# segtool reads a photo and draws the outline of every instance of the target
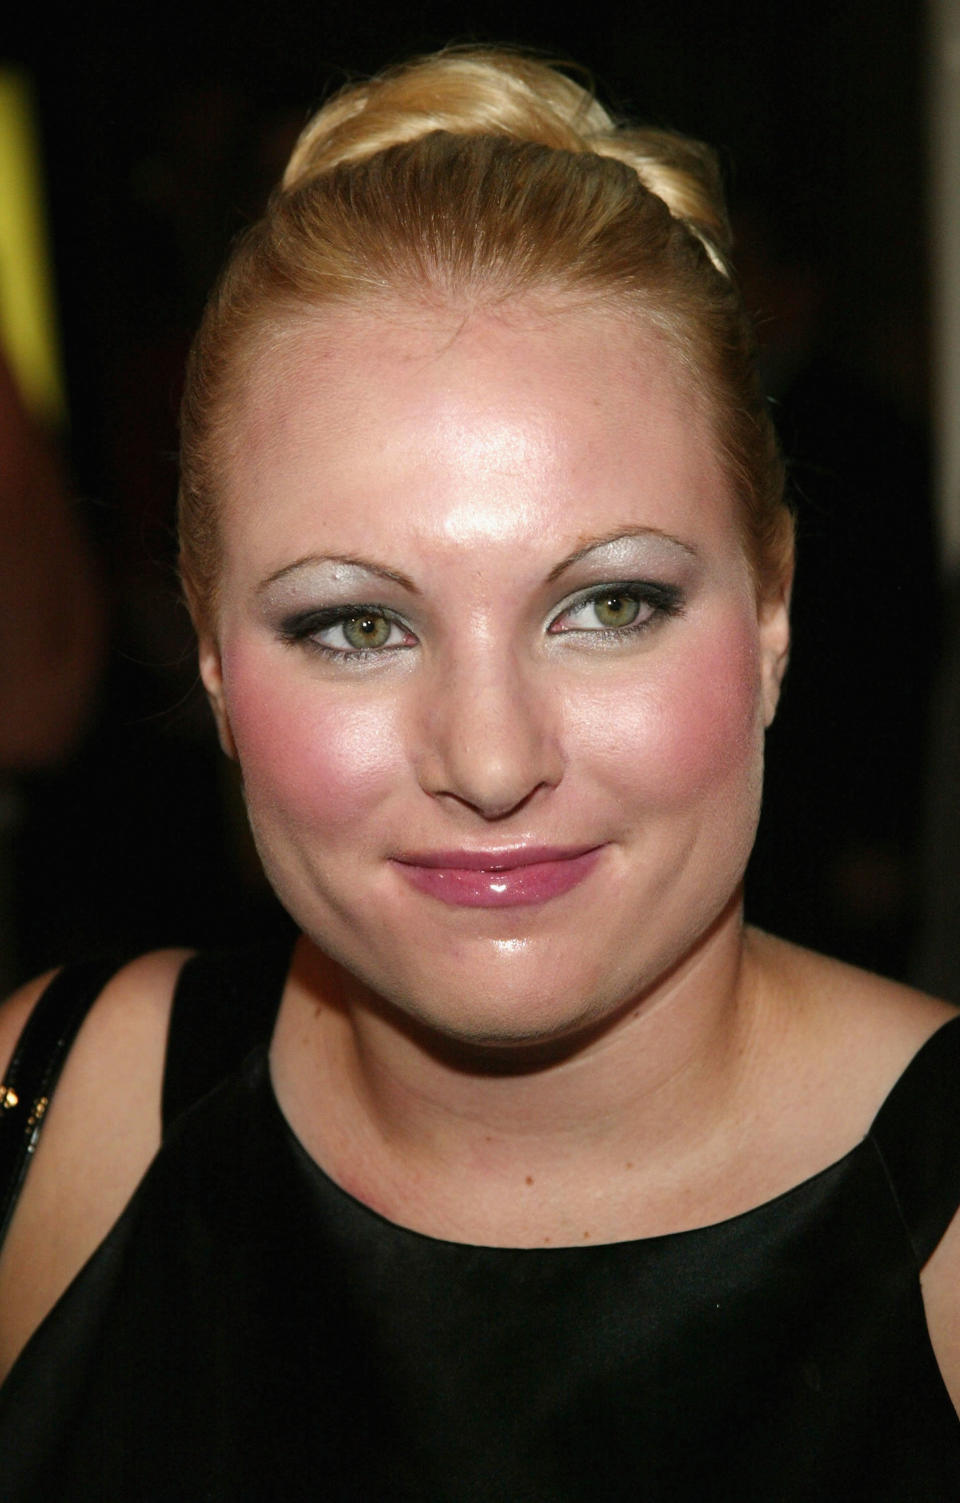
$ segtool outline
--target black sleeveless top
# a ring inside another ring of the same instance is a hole
[[[393,1225],[340,1190],[308,1157],[282,1118],[267,1076],[266,1043],[282,977],[198,960],[186,968],[175,1004],[165,1093],[170,1124],[161,1150],[120,1220],[25,1349],[0,1399],[0,1500],[60,1499],[120,1503],[329,1500],[333,1503],[604,1503],[608,1500],[924,1503],[960,1499],[960,1430],[927,1338],[918,1274],[960,1203],[960,1018],[945,1025],[920,1051],[884,1104],[867,1139],[834,1165],[761,1207],[708,1228],[612,1245],[520,1251],[447,1243]],[[262,1037],[244,1062],[212,1086],[245,1029]]]

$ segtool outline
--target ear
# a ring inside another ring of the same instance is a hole
[[[790,639],[789,613],[792,578],[792,573],[772,592],[759,601],[759,618],[761,665],[761,687],[765,726],[769,727],[773,721],[789,659]]]
[[[220,648],[212,628],[212,614],[209,609],[209,600],[205,600],[196,587],[188,559],[181,551],[179,565],[182,589],[198,642],[198,662],[201,679],[204,685],[213,714],[222,751],[233,760],[238,760],[225,703]]]
[[[199,636],[199,670],[213,713],[221,746],[225,754],[233,760],[237,760],[237,754],[225,702],[223,684],[221,656],[218,642],[210,632],[202,631]]]

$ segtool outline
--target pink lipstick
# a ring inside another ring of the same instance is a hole
[[[501,852],[451,851],[406,854],[393,860],[405,879],[420,891],[452,906],[496,908],[539,904],[569,891],[585,879],[597,861],[601,846],[556,848],[531,846]]]

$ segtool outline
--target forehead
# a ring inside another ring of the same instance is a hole
[[[255,359],[231,421],[231,451],[225,474],[223,529],[225,549],[254,548],[278,568],[292,549],[380,554],[410,546],[499,546],[562,553],[585,538],[626,527],[650,527],[676,536],[710,527],[734,546],[733,512],[707,418],[667,341],[634,318],[598,310],[557,312],[529,307],[501,311],[428,313],[394,306],[377,315],[340,309],[282,331]]]

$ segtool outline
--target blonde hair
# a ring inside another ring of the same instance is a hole
[[[792,559],[792,522],[783,500],[783,469],[766,408],[754,383],[752,337],[728,268],[729,231],[716,162],[709,148],[669,131],[618,127],[593,95],[554,67],[524,55],[488,49],[449,49],[342,89],[307,124],[263,218],[239,241],[210,300],[188,363],[183,405],[180,521],[182,574],[196,615],[214,607],[218,558],[217,498],[229,443],[231,407],[267,339],[326,305],[363,305],[383,297],[430,305],[509,299],[535,293],[586,300],[634,312],[670,341],[712,421],[719,454],[740,501],[743,539],[761,591],[782,583]]]

